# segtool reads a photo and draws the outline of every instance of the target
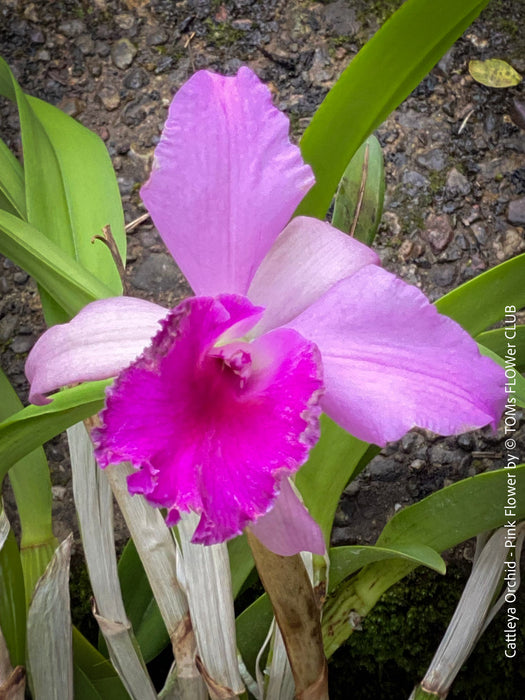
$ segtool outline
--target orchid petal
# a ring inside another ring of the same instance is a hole
[[[273,106],[270,91],[249,68],[242,67],[234,78],[199,70],[174,96],[160,143],[156,149],[152,175],[141,191],[141,195],[165,243],[197,295],[216,295],[223,292],[245,294],[256,269],[304,196],[314,183],[311,168],[303,162],[299,149],[289,141],[289,119]]]
[[[93,433],[98,461],[103,467],[112,462],[130,460],[140,471],[130,477],[128,484],[132,493],[141,492],[152,504],[169,508],[168,522],[174,524],[183,512],[191,510],[202,515],[193,538],[193,543],[214,544],[240,533],[245,526],[268,512],[274,501],[282,475],[294,473],[306,460],[309,450],[319,438],[319,398],[322,386],[320,358],[316,347],[293,330],[278,329],[250,343],[239,341],[219,346],[214,343],[226,335],[229,328],[251,318],[255,324],[261,311],[244,298],[233,294],[216,297],[189,298],[173,310],[163,323],[163,328],[140,358],[121,374],[108,391],[106,408],[102,414],[103,427]]]
[[[27,359],[25,371],[31,386],[29,400],[36,404],[44,404],[49,402],[45,394],[68,384],[114,377],[138,356],[160,328],[159,321],[169,313],[165,308],[144,300],[128,297],[116,297],[92,302],[82,309],[70,322],[52,327],[41,336],[32,349]]]
[[[491,360],[480,355],[475,342],[457,323],[439,313],[420,291],[378,267],[369,265],[336,285],[289,325],[317,344],[322,354],[326,393],[322,400],[323,410],[346,430],[360,439],[380,445],[399,438],[415,425],[443,435],[455,434],[490,424],[495,427],[505,404],[504,371]]]
[[[326,550],[323,534],[318,524],[310,515],[295,493],[287,478],[282,478],[280,492],[271,510],[250,526],[250,530],[271,551],[282,556],[291,556],[302,551],[309,551],[315,554],[324,555]]]
[[[267,307],[264,317],[254,330],[258,336],[269,329],[286,324],[303,311],[337,282],[351,275],[365,265],[380,263],[377,254],[365,245],[326,223],[310,217],[297,217],[290,222],[275,242],[258,269],[248,291],[248,297],[255,303]]]

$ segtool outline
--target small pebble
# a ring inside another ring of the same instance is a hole
[[[119,69],[123,70],[129,67],[132,63],[137,52],[136,48],[129,39],[125,38],[115,42],[111,48],[111,57],[114,64]]]

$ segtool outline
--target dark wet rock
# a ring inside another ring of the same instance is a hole
[[[416,158],[416,162],[427,169],[430,170],[439,172],[445,168],[447,163],[447,157],[443,150],[439,149],[432,149],[432,150],[419,154]]]
[[[453,238],[453,230],[449,218],[446,214],[440,215],[431,214],[426,220],[425,225],[425,230],[423,234],[425,238],[430,244],[432,248],[435,252],[441,252],[446,248]]]
[[[446,183],[446,192],[451,196],[463,195],[464,196],[469,194],[472,188],[470,183],[464,174],[460,172],[454,167],[448,172]]]
[[[525,197],[524,197],[511,201],[508,208],[507,218],[510,223],[516,225],[525,225]]]
[[[21,285],[26,283],[29,278],[29,276],[25,271],[21,270],[14,273],[13,278],[15,283]]]
[[[455,279],[456,272],[454,264],[445,263],[445,264],[434,265],[431,270],[431,277],[433,282],[440,287],[449,287]]]
[[[135,36],[137,31],[137,24],[136,19],[134,15],[130,13],[120,13],[115,16],[115,23],[120,30],[127,33],[128,36]]]
[[[65,96],[57,105],[62,111],[70,116],[75,117],[82,113],[84,107],[84,103],[79,98],[75,97],[71,97]]]
[[[329,30],[336,36],[354,36],[359,30],[361,25],[356,18],[356,10],[352,7],[344,0],[339,0],[328,4],[324,9],[324,17]]]
[[[45,36],[41,29],[37,27],[37,28],[32,29],[29,36],[30,40],[33,44],[41,44],[45,43]]]
[[[10,347],[13,352],[17,354],[26,353],[31,349],[34,344],[35,340],[34,336],[28,335],[24,335],[20,334],[15,336],[12,343]]]
[[[94,55],[96,50],[96,45],[94,39],[89,35],[82,35],[76,40],[76,44],[79,49],[83,55],[88,56]]]
[[[399,464],[395,459],[385,458],[379,455],[370,462],[366,469],[366,473],[373,479],[384,481],[390,481],[395,480],[400,468]]]
[[[512,120],[517,126],[524,130],[525,130],[525,103],[514,99],[509,113]]]
[[[103,58],[108,56],[110,54],[111,50],[110,46],[104,41],[97,40],[95,43],[95,51],[97,55]]]
[[[333,75],[333,70],[331,67],[331,59],[325,46],[316,48],[314,54],[311,66],[308,72],[309,79],[314,83],[321,83],[330,80]]]
[[[137,90],[149,84],[150,80],[148,73],[144,69],[139,67],[131,70],[126,75],[123,81],[123,85],[128,89]]]
[[[151,30],[147,36],[146,41],[149,46],[159,46],[164,44],[168,41],[169,37],[168,32],[164,28],[160,27],[156,27]]]
[[[8,340],[12,335],[17,325],[17,317],[11,314],[7,314],[7,315],[0,319],[0,342],[4,342]],[[1,279],[4,280],[3,276]]]
[[[458,454],[457,450],[452,449],[442,442],[439,442],[432,446],[429,452],[429,459],[432,464],[441,465],[445,465],[452,464],[458,460]],[[460,459],[464,456],[461,454]]]
[[[429,180],[419,172],[411,170],[403,172],[402,182],[407,188],[409,193],[413,192],[417,190],[422,190],[428,188],[430,184]]]
[[[473,451],[476,447],[476,441],[474,435],[471,433],[465,433],[464,435],[459,435],[456,439],[458,446],[467,451]]]
[[[77,37],[86,32],[86,26],[82,20],[78,19],[73,19],[62,22],[59,26],[59,32],[63,34],[69,38]]]
[[[132,64],[133,60],[137,53],[137,49],[129,39],[123,38],[114,43],[111,48],[111,54],[112,60],[115,66],[120,69],[123,70],[127,68]]]
[[[113,87],[106,87],[99,90],[98,96],[104,107],[108,111],[114,111],[119,107],[120,103],[120,95],[118,91]]]
[[[165,253],[152,253],[136,269],[132,276],[132,282],[138,289],[150,291],[166,291],[174,289],[177,275],[177,269],[171,257]]]
[[[147,115],[146,108],[139,102],[131,102],[127,104],[122,115],[122,119],[124,123],[128,126],[135,127],[143,122]]]

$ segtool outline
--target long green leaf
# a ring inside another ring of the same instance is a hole
[[[24,584],[20,556],[15,537],[11,529],[0,498],[0,625],[9,653],[11,666],[25,665],[26,616]]]
[[[347,546],[330,548],[330,590],[334,589],[343,580],[364,566],[377,561],[396,558],[401,558],[412,562],[417,566],[422,565],[444,574],[446,570],[445,563],[439,554],[433,549],[427,546],[416,543],[412,545],[406,545],[401,548],[391,548],[376,546]]]
[[[25,188],[28,222],[55,243],[66,257],[76,261],[106,282],[111,291],[101,296],[109,296],[121,293],[121,285],[110,251],[102,244],[89,246],[92,236],[100,233],[102,227],[109,223],[114,227],[113,234],[123,253],[124,249],[123,221],[114,178],[108,155],[96,136],[57,109],[25,96],[4,60],[0,58],[0,93],[16,103],[19,111],[24,158]],[[41,293],[44,312],[48,325],[68,320],[71,313],[43,288]],[[86,191],[90,196],[84,199]]]
[[[506,307],[515,307],[520,310],[525,304],[525,253],[492,268],[450,292],[436,302],[436,306],[440,312],[454,319],[466,330],[475,337],[495,323],[503,319],[506,312]]]
[[[5,198],[5,202],[9,205],[10,212],[25,219],[26,214],[25,191],[24,174],[21,165],[4,142],[0,138],[0,193]]]
[[[27,604],[29,601],[36,581],[42,575],[58,544],[52,529],[52,503],[51,484],[48,465],[43,449],[39,447],[10,468],[9,477],[15,498],[22,532],[20,545]],[[0,394],[2,398],[0,405],[0,421],[22,409],[22,405],[5,374],[0,369]]]
[[[0,211],[0,251],[25,270],[72,316],[87,304],[97,299],[112,296],[112,290],[79,264],[62,252],[59,247],[30,224],[4,211]]]
[[[515,329],[500,328],[484,332],[476,336],[477,342],[491,351],[501,357],[505,357],[509,348],[515,346],[516,350],[516,369],[521,372],[525,372],[525,325],[517,325]]]
[[[4,421],[0,425],[0,480],[6,474],[10,467],[27,454],[72,425],[93,415],[103,408],[104,400],[104,390],[111,380],[102,380],[97,382],[86,383],[60,392],[52,397],[52,402],[44,406],[38,406],[30,405]]]
[[[28,97],[29,104],[45,131],[56,155],[62,177],[75,245],[76,259],[93,274],[99,277],[111,290],[113,295],[122,294],[122,286],[117,269],[107,248],[99,242],[94,245],[90,242],[94,235],[100,234],[104,226],[109,225],[122,260],[126,260],[126,238],[120,193],[109,155],[103,142],[97,135],[55,107],[37,98]]]
[[[135,636],[145,661],[147,663],[156,657],[170,642],[169,636],[153,594],[142,564],[132,539],[130,539],[125,547],[118,564],[118,573],[126,612],[132,625]],[[104,640],[99,640],[99,647],[104,651],[105,645]]]
[[[94,134],[58,109],[36,98],[28,97],[23,93],[5,61],[0,58],[0,93],[16,102],[19,112],[23,147],[28,221],[59,245],[61,249],[94,273],[100,275],[112,289],[114,295],[121,291],[120,281],[108,250],[103,246],[90,246],[92,236],[100,233],[103,226],[111,225],[113,235],[123,255],[125,251],[124,222],[116,180],[103,142]]]
[[[360,145],[409,94],[459,37],[485,6],[489,0],[407,0],[352,60],[315,114],[301,141],[301,150],[306,161],[312,165],[316,178],[316,184],[299,205],[297,213],[324,218],[336,188],[345,168]]]
[[[245,665],[253,676],[255,675],[255,663],[257,656],[266,637],[273,618],[273,614],[272,605],[266,593],[261,596],[251,605],[243,611],[236,620],[236,628],[237,644]]]
[[[21,546],[33,546],[40,542],[42,538],[46,540],[53,537],[51,509],[52,504],[51,487],[48,465],[42,448],[36,449],[11,468],[9,476],[17,503],[17,507],[22,527]],[[22,405],[5,374],[0,369],[0,394],[2,398],[0,405],[0,420],[4,420],[22,409]]]

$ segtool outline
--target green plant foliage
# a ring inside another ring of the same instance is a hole
[[[367,245],[372,245],[374,239],[381,220],[383,205],[385,185],[383,157],[381,147],[376,137],[372,135],[362,144],[349,163],[341,179],[335,199],[332,224],[344,232],[349,234]]]
[[[72,425],[93,415],[102,409],[104,401],[104,388],[110,384],[111,380],[103,380],[95,382],[90,382],[65,390],[53,395],[51,403],[41,406],[30,405],[9,418],[0,423],[0,480],[6,474],[10,467],[32,451]]]
[[[25,198],[28,223],[55,244],[66,258],[79,264],[104,282],[112,295],[121,293],[122,287],[117,269],[109,251],[103,244],[91,245],[92,237],[100,234],[104,226],[109,225],[122,257],[125,261],[125,236],[123,215],[117,183],[108,154],[103,143],[97,136],[55,107],[24,94],[4,60],[0,58],[0,94],[15,102],[18,108],[24,156]],[[43,307],[48,325],[67,320],[72,314],[44,288],[41,292]]]
[[[4,540],[4,530],[7,521],[3,509],[3,505],[0,500],[0,627],[6,643],[12,666],[25,665],[26,619],[25,591],[22,567],[18,547],[13,533],[10,528]]]
[[[25,191],[24,175],[23,170],[20,164],[2,140],[0,138],[0,209],[4,209],[17,216],[25,218],[26,214]]]

